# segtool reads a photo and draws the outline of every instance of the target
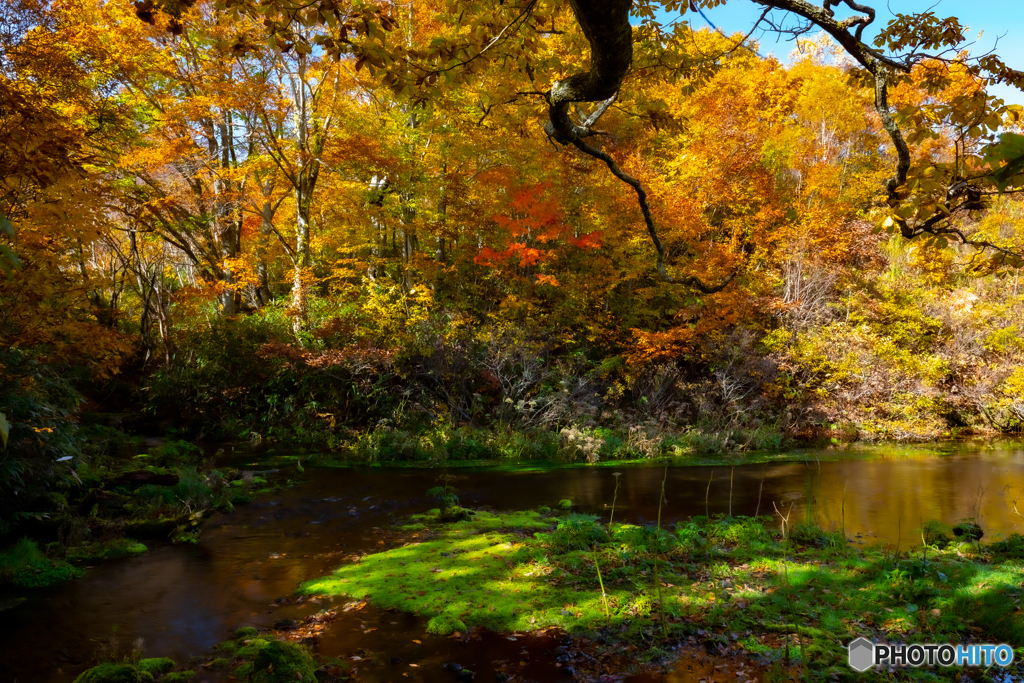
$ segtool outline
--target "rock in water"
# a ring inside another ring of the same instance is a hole
[[[252,683],[314,683],[317,665],[304,647],[292,643],[277,641],[272,641],[260,648],[253,664]]]
[[[75,679],[75,683],[151,683],[154,679],[153,675],[148,672],[141,671],[134,666],[127,664],[116,664],[107,662],[86,670]]]

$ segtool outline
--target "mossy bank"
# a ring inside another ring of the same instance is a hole
[[[768,518],[699,517],[669,529],[598,523],[594,516],[532,512],[497,513],[479,510],[463,521],[441,524],[432,514],[417,516],[396,528],[398,546],[342,566],[330,575],[302,584],[301,593],[365,598],[376,607],[402,609],[422,616],[427,632],[445,634],[483,627],[502,632],[522,633],[555,627],[603,641],[628,640],[644,644],[649,658],[659,658],[684,638],[697,635],[710,650],[719,644],[741,647],[766,668],[800,662],[810,679],[850,678],[844,644],[858,636],[893,642],[1004,642],[1024,646],[1024,613],[1018,609],[1024,589],[1024,539],[1018,536],[988,546],[954,542],[933,525],[927,542],[909,553],[849,547],[842,535],[807,525],[794,526],[786,535]],[[892,674],[899,678],[936,679],[936,670],[905,669]]]
[[[279,640],[252,627],[244,627],[237,631],[234,638],[218,645],[212,657],[194,657],[190,667],[180,666],[173,660],[167,657],[142,659],[136,654],[123,658],[103,662],[85,671],[76,678],[74,683],[185,683],[195,678],[200,671],[227,671],[230,677],[258,683],[311,683],[317,679],[316,672],[319,666],[307,648],[298,644]]]

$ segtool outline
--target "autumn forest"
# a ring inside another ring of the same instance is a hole
[[[875,105],[873,77],[824,31],[798,36],[790,64],[759,56],[755,42],[656,18],[652,6],[634,6],[632,67],[609,99],[567,109],[594,155],[574,148],[547,123],[553,82],[579,66],[589,48],[569,8],[556,3],[497,9],[462,4],[354,5],[327,23],[311,9],[271,21],[237,6],[19,0],[4,4],[2,56],[3,262],[0,359],[7,473],[27,481],[80,446],[83,413],[122,413],[194,437],[317,444],[387,458],[425,457],[416,435],[428,424],[480,456],[511,431],[538,431],[540,454],[590,458],[651,456],[678,449],[766,448],[797,437],[921,440],[969,432],[1014,432],[1024,418],[1019,270],[1021,205],[1014,195],[1021,109],[986,95],[985,84],[1020,76],[956,53],[957,25],[901,16],[882,38],[896,51],[933,47],[938,59],[915,58],[888,83],[888,105],[910,152],[905,166]]]
[[[696,18],[724,1],[412,0],[3,0],[0,9],[0,542],[0,586],[36,587],[66,581],[101,560],[146,552],[138,538],[196,545],[204,518],[294,487],[307,466],[548,462],[590,464],[696,458],[741,460],[799,445],[842,449],[854,443],[914,443],[1020,434],[1024,419],[1024,110],[989,93],[994,84],[1024,87],[1024,75],[993,53],[971,54],[962,23],[932,11],[882,18],[855,1],[763,0],[757,33],[725,35]],[[733,604],[716,571],[748,572],[788,596],[793,547],[849,558],[844,485],[841,530],[814,527],[821,462],[806,495],[807,525],[792,531],[786,511],[758,493],[753,518],[733,518],[733,471],[726,504],[708,479],[701,510],[662,541],[662,506],[670,470],[643,485],[657,500],[657,528],[614,524],[621,472],[582,508],[566,495],[517,516],[467,511],[447,470],[429,495],[441,507],[380,535],[379,570],[308,582],[327,568],[306,569],[298,595],[349,595],[424,615],[433,634],[589,628],[621,644],[596,656],[610,672],[641,643],[667,642],[749,610],[776,625],[745,647],[781,667],[833,666],[846,625],[793,620],[793,604],[755,595]],[[519,586],[537,572],[564,577],[536,589],[533,617],[512,603],[478,613],[373,582],[407,565],[396,553],[411,543],[451,559],[431,571],[456,581],[458,553],[511,553],[490,580]],[[914,594],[918,574],[900,578],[900,534],[894,554],[864,555],[826,579],[838,595],[868,576],[867,603],[850,602],[863,629],[892,629],[862,616],[872,600],[894,605],[910,633],[957,637],[976,614],[945,585]],[[219,657],[256,681],[275,669],[337,681],[356,677],[259,627],[221,643]],[[1024,623],[1005,616],[1005,566],[972,564],[985,633],[1020,647]],[[927,575],[929,547],[950,575],[982,532],[979,513],[948,532],[917,519]],[[188,680],[193,671],[109,652],[82,682]],[[287,456],[288,480],[217,460],[225,451]],[[662,594],[662,570],[678,585],[708,579],[713,594]],[[757,35],[788,40],[786,60],[763,55]],[[628,593],[612,581],[646,582],[651,570],[656,593]],[[311,639],[334,613],[297,621]],[[487,552],[465,542],[460,530],[494,540]],[[1014,534],[1002,552],[1019,559],[1024,540]],[[0,610],[28,599],[0,592]],[[83,672],[91,652],[66,670]]]

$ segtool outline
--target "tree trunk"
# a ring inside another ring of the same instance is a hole
[[[301,187],[296,189],[295,194],[297,223],[296,228],[296,256],[293,279],[292,300],[293,329],[296,333],[306,328],[308,323],[308,284],[306,280],[310,264],[310,199]]]

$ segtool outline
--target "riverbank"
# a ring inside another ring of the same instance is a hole
[[[0,530],[0,582],[26,587],[52,584],[78,576],[79,568],[145,551],[147,542],[196,543],[204,520],[217,509],[226,511],[293,484],[304,467],[421,469],[520,474],[568,469],[606,471],[608,467],[638,471],[660,461],[675,467],[710,467],[699,487],[708,488],[712,502],[732,497],[730,481],[737,468],[753,465],[768,467],[837,461],[908,460],[956,457],[966,450],[1014,452],[1021,442],[957,441],[926,444],[830,444],[817,448],[724,452],[688,452],[673,456],[624,458],[637,454],[624,450],[611,452],[609,459],[568,457],[542,458],[524,451],[500,450],[486,433],[465,430],[443,432],[447,442],[439,437],[440,430],[419,435],[415,459],[389,460],[358,452],[295,452],[264,444],[240,443],[204,448],[183,440],[158,441],[133,439],[122,433],[93,443],[60,490],[38,494],[31,502],[22,501],[26,510],[6,518]],[[970,485],[976,502],[959,516],[992,516],[992,509],[980,510],[984,486]],[[543,456],[543,437],[515,432],[515,444],[530,445]],[[753,501],[736,510],[754,514],[756,505]],[[474,443],[474,449],[450,447],[453,442]],[[824,520],[838,520],[837,510],[826,510]],[[5,598],[0,606],[16,605]]]
[[[198,543],[203,522],[215,512],[231,512],[235,506],[252,502],[255,497],[272,493],[293,484],[295,480],[277,477],[272,482],[265,477],[278,471],[210,467],[201,448],[187,441],[169,440],[143,449],[142,443],[136,444],[131,455],[110,453],[96,449],[78,465],[62,490],[44,493],[29,504],[29,509],[1,521],[0,538],[7,540],[0,552],[0,587],[31,588],[45,587],[81,576],[83,567],[146,552],[146,543]],[[16,605],[20,598],[0,595],[0,610]]]
[[[242,663],[212,648],[242,626],[255,626],[265,635],[281,624],[280,635],[311,642],[322,661],[339,659],[358,669],[364,683],[392,683],[403,671],[432,683],[457,679],[443,667],[452,661],[478,673],[476,681],[487,681],[503,669],[522,680],[553,681],[564,679],[555,649],[565,647],[577,672],[599,671],[601,676],[624,668],[648,650],[652,640],[603,637],[614,649],[601,656],[600,634],[568,634],[553,626],[519,635],[515,640],[469,624],[459,637],[428,634],[428,619],[351,598],[317,599],[292,593],[303,582],[328,575],[339,563],[376,554],[422,530],[402,530],[399,526],[430,523],[409,518],[439,504],[432,487],[446,484],[458,489],[459,503],[480,511],[557,508],[560,500],[571,499],[572,511],[596,514],[606,523],[615,500],[614,520],[642,527],[656,522],[664,469],[650,466],[621,468],[621,477],[602,467],[449,470],[452,480],[438,482],[438,471],[419,468],[372,467],[312,470],[308,465],[301,484],[207,520],[199,544],[158,544],[144,555],[98,567],[66,586],[26,592],[30,601],[4,615],[20,628],[4,642],[4,660],[14,662],[12,674],[28,683],[71,683],[79,672],[104,658],[93,639],[110,634],[114,623],[125,654],[137,638],[145,638],[145,656],[171,657],[205,681],[223,680]],[[669,468],[662,524],[673,529],[697,516],[751,515],[771,510],[773,501],[795,521],[806,519],[808,476],[813,476],[811,516],[827,529],[837,529],[844,509],[848,535],[905,554],[911,539],[919,536],[917,518],[950,521],[977,514],[983,521],[986,542],[1014,530],[1014,518],[999,496],[1006,484],[1020,482],[1020,448],[1001,451],[978,450],[958,455],[864,459],[835,462],[780,463],[721,469],[717,466]],[[710,666],[731,662],[754,677],[768,674],[776,664],[756,661],[737,639],[714,639],[707,648],[700,627],[666,646],[661,667],[684,656],[680,668],[704,671],[689,657],[695,649]],[[286,466],[288,456],[273,454],[267,460],[227,450],[214,464],[249,469]],[[217,659],[228,659],[232,666],[214,671],[205,667]],[[658,681],[660,674],[645,674],[628,680],[637,683]],[[54,628],[62,632],[60,648],[52,643]],[[984,488],[991,492],[979,502],[972,494]],[[790,663],[799,661],[793,640]],[[850,493],[842,506],[842,493],[848,484]],[[721,678],[721,670],[706,675]]]

